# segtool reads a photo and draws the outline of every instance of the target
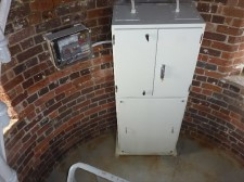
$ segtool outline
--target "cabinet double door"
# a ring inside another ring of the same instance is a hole
[[[155,154],[174,154],[178,138],[181,124],[184,113],[190,85],[191,83],[201,42],[202,28],[183,28],[181,29],[124,29],[114,30],[115,42],[113,49],[114,53],[114,63],[116,94],[116,107],[118,126],[118,154],[125,154],[146,155]]]
[[[188,95],[190,85],[192,81],[193,74],[195,67],[201,41],[202,29],[200,28],[186,28],[184,29],[120,29],[113,32],[115,36],[115,44],[113,48],[114,54],[115,83],[117,86],[117,91],[116,96],[126,98],[157,97],[168,97],[184,97]]]

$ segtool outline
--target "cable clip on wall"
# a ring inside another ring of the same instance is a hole
[[[90,29],[81,24],[79,24],[72,27],[60,30],[60,31],[51,32],[44,35],[44,39],[47,41],[49,50],[51,54],[51,60],[55,67],[59,70],[72,63],[79,61],[85,60],[90,58],[92,54],[90,35],[91,32]]]

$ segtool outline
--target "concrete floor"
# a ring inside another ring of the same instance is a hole
[[[71,165],[78,162],[83,162],[111,173],[128,180],[131,182],[244,182],[244,167],[239,164],[233,159],[224,153],[216,149],[211,149],[200,145],[194,141],[187,139],[181,138],[178,145],[178,151],[179,155],[177,157],[169,156],[123,156],[115,157],[115,136],[112,134],[106,134],[83,145],[79,146],[77,150],[72,151],[53,171],[46,182],[65,182],[66,180],[68,170]],[[80,170],[77,170],[76,175],[77,182],[91,182],[96,181],[94,176]]]

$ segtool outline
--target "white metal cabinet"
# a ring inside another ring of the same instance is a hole
[[[115,5],[112,28],[113,40],[114,70],[116,90],[116,107],[118,128],[117,141],[117,154],[142,155],[160,155],[164,154],[169,155],[176,153],[176,147],[189,90],[193,75],[201,42],[201,37],[204,31],[205,24],[193,6],[184,2],[181,13],[175,14],[174,9],[171,4],[167,5],[150,4],[140,4],[137,8],[137,14],[130,15],[130,7],[127,5]]]

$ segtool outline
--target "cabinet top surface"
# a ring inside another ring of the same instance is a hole
[[[117,4],[114,6],[113,15],[113,20],[112,25],[141,25],[164,24],[205,24],[202,18],[199,13],[196,9],[193,3],[180,3],[180,12],[178,13],[175,12],[176,7],[176,3],[136,3],[136,13],[134,14],[131,13],[131,8],[130,3],[125,3],[127,4]]]

